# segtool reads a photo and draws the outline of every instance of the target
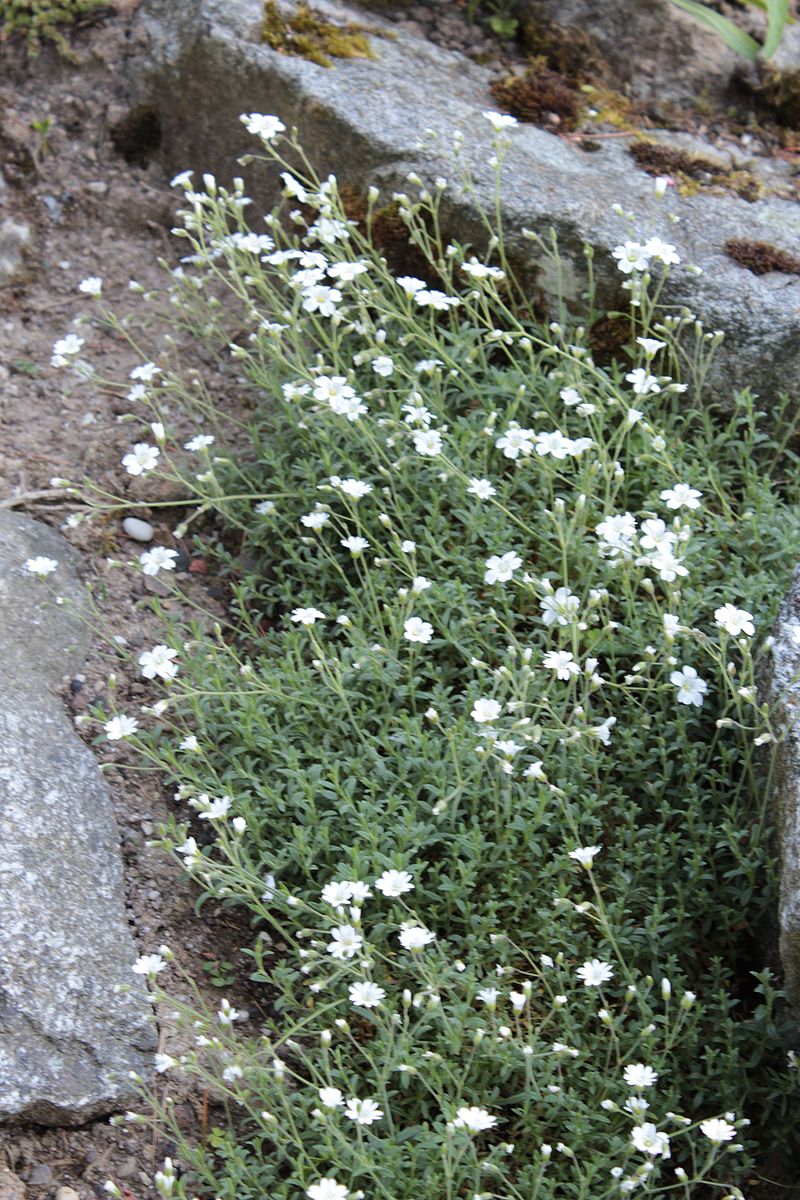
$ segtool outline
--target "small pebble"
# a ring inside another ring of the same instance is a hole
[[[5,1167],[0,1167],[0,1200],[24,1200],[26,1190],[25,1185],[20,1178]]]
[[[51,1168],[48,1164],[37,1164],[31,1171],[28,1178],[28,1184],[33,1187],[47,1187],[51,1185],[53,1181],[53,1172]]]
[[[108,191],[108,185],[105,181],[99,180],[87,182],[87,190],[98,195],[105,195]]]
[[[55,1200],[80,1200],[79,1193],[71,1187],[65,1185],[57,1188],[55,1195]]]
[[[136,541],[144,543],[152,541],[154,534],[154,529],[148,522],[138,518],[132,517],[128,517],[123,520],[122,525],[123,530],[127,536]]]

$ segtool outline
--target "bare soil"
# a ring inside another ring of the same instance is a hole
[[[77,328],[72,322],[92,311],[92,302],[76,289],[83,277],[100,275],[108,308],[133,317],[131,331],[149,355],[156,354],[166,328],[143,329],[137,321],[142,302],[128,289],[132,278],[148,289],[164,283],[156,259],[175,256],[168,237],[176,201],[158,164],[141,154],[130,164],[114,145],[127,112],[125,62],[132,49],[130,26],[135,1],[127,0],[72,36],[81,63],[70,65],[47,45],[31,63],[16,46],[0,46],[0,224],[8,218],[29,225],[30,239],[19,275],[0,287],[0,502],[61,529],[85,555],[87,578],[93,579],[108,637],[123,636],[131,650],[162,640],[163,625],[145,606],[151,592],[165,589],[132,569],[110,568],[107,558],[134,559],[144,547],[124,537],[120,513],[67,530],[63,522],[82,507],[52,491],[52,477],[92,478],[109,491],[142,500],[154,497],[119,466],[138,426],[124,419],[132,406],[114,390],[84,384],[50,366],[52,343]],[[119,828],[125,868],[128,915],[140,953],[151,952],[165,942],[213,1006],[223,993],[258,1022],[264,995],[248,987],[248,961],[238,952],[249,936],[234,914],[211,904],[196,913],[197,893],[162,851],[147,846],[174,806],[157,776],[126,769],[127,750],[99,744],[98,755],[117,764],[107,771]],[[104,1196],[103,1185],[110,1177],[137,1200],[153,1197],[152,1174],[173,1147],[140,1126],[113,1127],[105,1119],[77,1129],[0,1127],[0,1198],[7,1199],[5,1165],[26,1185],[28,1200],[48,1200],[64,1185],[84,1200]],[[117,675],[115,705],[131,714],[157,698],[103,639],[99,638],[83,675],[64,682],[64,701],[76,716],[109,701],[108,673]],[[217,612],[221,603],[213,580],[189,570],[191,547],[171,537],[183,511],[142,506],[132,511],[155,525],[155,543],[180,550],[178,580],[189,601]],[[99,320],[80,327],[86,356],[107,379],[124,380],[140,358]],[[183,1127],[200,1137],[211,1122],[207,1098],[180,1082],[153,1076],[161,1096],[169,1092]],[[166,1010],[158,1014],[160,1049],[175,1055],[182,1050]],[[161,600],[177,616],[182,602],[167,596]],[[220,976],[234,980],[220,992],[211,980]],[[96,723],[84,736],[96,738]]]

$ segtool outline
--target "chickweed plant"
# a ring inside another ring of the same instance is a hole
[[[369,234],[380,197],[370,189],[363,222],[351,220],[333,177],[321,180],[279,118],[252,114],[242,118],[283,182],[285,202],[251,230],[244,185],[177,177],[185,201],[176,232],[188,248],[166,291],[173,323],[193,333],[214,376],[178,350],[137,366],[123,388],[144,430],[122,461],[128,474],[179,480],[190,499],[178,536],[202,514],[198,541],[230,586],[226,620],[166,625],[163,640],[130,663],[153,686],[153,702],[139,713],[94,711],[99,736],[134,749],[175,788],[180,815],[160,838],[202,891],[250,913],[252,978],[269,988],[271,1018],[255,1035],[246,1031],[233,994],[214,1011],[170,999],[194,1046],[180,1061],[159,1054],[147,1109],[126,1119],[165,1123],[180,1150],[154,1180],[162,1196],[413,1199],[600,1200],[625,1194],[735,1197],[786,1138],[797,1073],[777,985],[756,950],[777,901],[764,798],[775,731],[755,689],[772,613],[791,570],[798,530],[797,496],[775,414],[768,436],[747,393],[720,418],[698,402],[718,335],[660,303],[667,272],[685,269],[674,246],[621,210],[617,264],[631,303],[628,355],[606,366],[593,360],[589,330],[573,320],[540,323],[509,263],[501,228],[488,214],[486,254],[444,240],[440,215],[446,180],[395,197],[426,278],[393,272]],[[201,1079],[231,1115],[199,1147],[180,1133],[168,1100],[175,1071]],[[515,121],[487,112],[498,186]],[[174,955],[164,946],[136,962],[158,999]],[[54,365],[90,376],[76,332],[55,344]],[[168,580],[177,551],[156,545],[133,567]],[[452,158],[459,189],[473,188],[457,137]],[[118,511],[125,500],[93,489],[94,511]],[[195,423],[193,437],[176,436],[179,409]],[[240,397],[235,420],[213,396]],[[102,318],[135,343],[128,327],[106,312]],[[79,286],[100,299],[100,278]]]

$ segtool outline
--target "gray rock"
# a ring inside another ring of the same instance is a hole
[[[35,1166],[31,1171],[28,1177],[27,1182],[29,1186],[38,1188],[49,1187],[53,1181],[53,1172],[49,1164],[43,1163]]]
[[[126,920],[118,834],[106,786],[92,753],[77,736],[54,690],[66,674],[78,673],[90,641],[78,556],[58,533],[23,516],[0,510],[0,668],[4,685],[0,713],[0,1120],[22,1120],[45,1124],[76,1125],[132,1103],[128,1071],[146,1072],[150,1067],[154,1036],[147,990],[130,968],[137,955]],[[57,571],[41,580],[23,569],[24,560],[39,555],[57,560]],[[131,985],[126,993],[114,994],[120,984]]]
[[[668,0],[607,0],[600,6],[593,0],[523,0],[520,9],[521,20],[530,17],[542,25],[554,24],[587,35],[601,57],[612,69],[615,82],[627,85],[637,97],[659,101],[695,103],[699,97],[724,97],[734,74],[743,61],[701,22],[679,9]]]
[[[770,801],[776,834],[780,874],[780,891],[778,921],[780,955],[784,971],[784,985],[791,1004],[800,1011],[800,642],[794,639],[794,628],[800,629],[800,566],[795,570],[789,590],[780,608],[775,627],[770,667],[762,683],[762,697],[776,709],[775,720],[786,732],[776,749],[776,757],[771,779]]]
[[[128,537],[136,541],[144,543],[150,542],[154,536],[154,530],[152,525],[148,522],[142,519],[133,517],[128,517],[123,520],[122,525],[123,530]]]
[[[425,178],[454,177],[446,150],[455,128],[465,132],[463,156],[473,172],[475,194],[453,193],[444,212],[445,232],[479,245],[485,236],[474,202],[493,208],[490,131],[480,111],[496,107],[488,91],[491,73],[469,60],[393,30],[395,39],[373,39],[376,60],[338,60],[331,69],[272,51],[258,40],[261,0],[143,0],[138,19],[150,46],[134,68],[138,101],[158,108],[163,134],[163,151],[170,170],[211,171],[225,181],[238,172],[235,158],[258,149],[238,119],[243,111],[274,113],[298,130],[316,170],[364,188],[377,183],[386,195],[408,188],[405,175],[413,169]],[[530,125],[513,130],[513,147],[504,172],[502,208],[511,257],[534,272],[540,295],[553,296],[557,280],[541,251],[522,235],[526,226],[546,238],[555,229],[563,257],[560,281],[568,301],[579,307],[586,282],[584,243],[595,247],[594,268],[602,304],[613,309],[625,302],[611,250],[632,231],[611,209],[620,202],[637,215],[633,231],[640,236],[656,234],[676,243],[684,263],[696,263],[705,273],[695,277],[683,268],[674,269],[662,298],[669,304],[689,306],[711,330],[725,330],[727,341],[718,355],[711,385],[724,396],[737,387],[751,387],[768,405],[800,370],[800,277],[775,274],[757,276],[734,264],[721,248],[728,237],[748,237],[772,242],[795,253],[800,249],[800,208],[790,201],[772,198],[750,203],[736,197],[705,194],[656,200],[651,178],[634,166],[622,145],[609,138],[595,154]],[[260,205],[272,204],[277,194],[277,173],[260,167],[248,173],[248,192]],[[346,19],[353,14],[319,0],[317,7]],[[419,148],[424,129],[432,129],[439,139]],[[681,217],[678,227],[666,220],[670,208]]]
[[[23,251],[30,241],[30,227],[25,223],[17,221],[7,217],[0,225],[0,284],[13,281],[20,273],[23,265]]]

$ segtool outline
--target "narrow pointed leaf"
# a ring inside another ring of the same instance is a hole
[[[781,40],[786,25],[789,19],[789,0],[766,0],[766,6],[768,14],[768,24],[767,35],[761,53],[762,58],[769,59],[775,53]]]

